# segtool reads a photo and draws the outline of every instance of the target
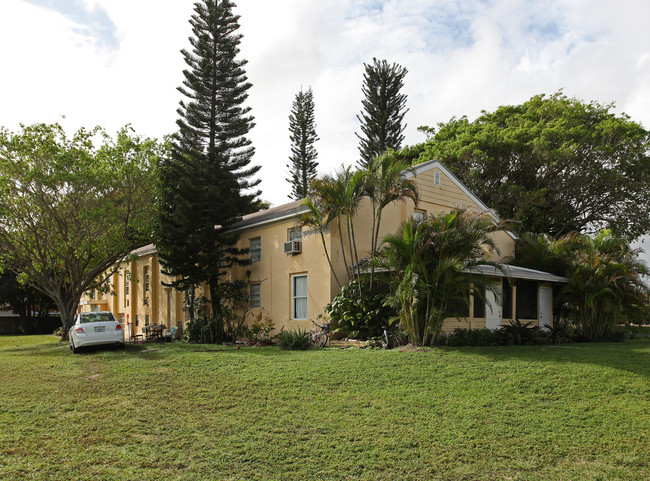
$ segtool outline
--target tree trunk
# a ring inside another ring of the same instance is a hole
[[[321,238],[322,243],[326,257],[332,273],[340,289],[342,285],[338,278],[338,277],[335,271],[329,255],[325,240],[324,235],[322,231],[319,231]]]
[[[57,300],[57,306],[59,310],[63,331],[61,340],[65,341],[69,340],[69,328],[73,325],[76,312],[76,306],[74,309],[70,310],[67,308],[65,303],[61,306]]]

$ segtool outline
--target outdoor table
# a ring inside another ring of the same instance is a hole
[[[150,325],[152,326],[147,326],[145,327],[146,335],[146,339],[149,341],[162,340],[163,326],[161,325]]]

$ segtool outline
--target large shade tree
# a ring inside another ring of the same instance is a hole
[[[65,337],[83,293],[90,288],[104,286],[121,261],[135,248],[151,241],[152,221],[155,217],[155,199],[157,184],[156,166],[164,152],[163,147],[155,141],[138,137],[128,128],[121,129],[113,140],[102,129],[80,130],[69,139],[60,125],[37,124],[25,127],[18,134],[0,128],[0,264],[17,274],[20,281],[33,287],[53,300],[61,316]],[[101,146],[95,147],[96,140],[101,140]]]
[[[518,231],[544,233],[559,236],[575,231],[593,233],[605,227],[630,240],[650,231],[650,133],[624,114],[617,115],[612,112],[613,106],[594,102],[586,103],[558,92],[550,96],[538,95],[520,105],[503,106],[492,112],[485,112],[472,122],[465,117],[452,119],[434,129],[424,128],[430,138],[425,144],[413,147],[402,153],[415,163],[438,158],[484,201],[499,212],[502,217],[518,221]]]
[[[240,256],[245,252],[236,247],[238,236],[228,228],[242,216],[260,208],[256,187],[259,182],[254,177],[260,166],[251,166],[254,149],[247,135],[254,124],[249,108],[245,104],[250,86],[244,68],[247,62],[238,58],[241,35],[237,33],[239,16],[233,14],[234,2],[227,0],[204,0],[196,3],[190,22],[193,34],[190,38],[192,49],[181,51],[187,66],[180,91],[185,97],[178,109],[178,129],[173,138],[172,156],[161,165],[162,177],[161,214],[156,242],[164,272],[176,278],[172,285],[180,290],[191,290],[198,284],[207,283],[213,306],[220,306],[227,288],[223,288],[225,270],[234,264],[246,263]]]

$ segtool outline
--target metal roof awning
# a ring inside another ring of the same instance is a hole
[[[497,267],[489,265],[483,265],[465,269],[466,272],[473,273],[479,273],[487,276],[548,282],[559,283],[567,283],[569,278],[554,275],[546,272],[526,268],[499,263]],[[368,265],[369,258],[363,258],[359,265],[352,266],[360,273],[370,273],[370,268]],[[386,268],[375,268],[375,272],[388,272]]]
[[[497,277],[508,277],[516,279],[533,280],[537,281],[561,283],[567,283],[569,278],[554,275],[546,272],[515,266],[504,264],[499,264],[499,268],[487,265],[472,267],[466,271],[474,273],[478,272],[485,275]]]

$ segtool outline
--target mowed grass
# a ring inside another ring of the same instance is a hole
[[[465,348],[411,352],[328,348],[321,351],[285,352],[275,348],[234,348],[182,344],[129,345],[125,350],[100,350],[72,356],[66,345],[51,336],[0,337],[0,479],[75,480],[461,480],[650,480],[650,338],[618,343],[582,344],[559,346]]]

